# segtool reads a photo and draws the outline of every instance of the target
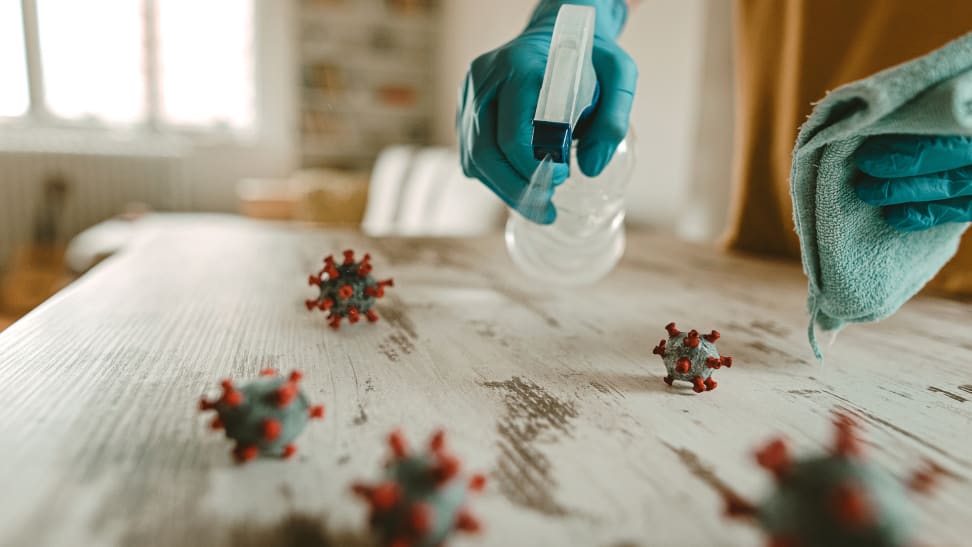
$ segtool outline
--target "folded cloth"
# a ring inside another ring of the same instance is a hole
[[[791,188],[796,228],[801,244],[803,267],[809,279],[808,309],[810,314],[809,339],[817,359],[823,359],[815,338],[815,324],[826,330],[837,330],[849,323],[876,321],[889,316],[921,289],[956,252],[960,237],[969,224],[945,224],[920,232],[901,232],[887,226],[879,207],[864,204],[855,194],[853,182],[858,174],[850,156],[869,135],[887,134],[972,135],[972,32],[929,54],[836,89],[821,99],[800,131],[793,154]]]

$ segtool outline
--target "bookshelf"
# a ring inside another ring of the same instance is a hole
[[[434,74],[434,48],[438,33],[439,0],[301,0],[299,12],[300,20],[300,149],[302,166],[306,168],[324,167],[357,170],[368,170],[380,151],[388,145],[406,143],[427,144],[430,138],[432,118],[433,88],[429,83]]]

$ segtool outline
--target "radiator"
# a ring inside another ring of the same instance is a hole
[[[83,154],[21,151],[0,151],[0,265],[5,264],[12,251],[20,245],[31,240],[36,219],[44,198],[45,182],[54,176],[60,176],[68,186],[59,226],[59,237],[65,241],[86,228],[122,212],[128,203],[141,202],[156,210],[186,209],[190,206],[188,197],[182,190],[182,163],[179,154],[134,153],[130,152],[114,154],[108,153]]]

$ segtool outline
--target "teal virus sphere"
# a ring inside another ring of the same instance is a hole
[[[386,466],[384,480],[374,485],[355,483],[352,490],[370,505],[370,523],[383,547],[439,547],[455,532],[477,532],[481,526],[465,505],[469,494],[483,489],[486,479],[480,474],[467,479],[459,477],[460,465],[458,459],[446,451],[443,432],[439,431],[433,435],[424,453],[410,453],[400,432],[395,431],[388,437],[393,456]]]
[[[261,377],[237,388],[228,378],[221,383],[222,391],[220,397],[214,400],[201,399],[200,409],[204,411],[215,410],[217,415],[210,424],[212,428],[224,430],[227,437],[235,441],[233,454],[237,461],[244,462],[259,456],[291,457],[296,451],[295,440],[304,429],[311,418],[323,418],[324,409],[322,405],[312,406],[298,387],[302,375],[296,370],[287,377],[278,376],[273,369],[261,370]]]
[[[907,486],[876,465],[862,459],[860,444],[855,434],[855,423],[847,414],[839,414],[835,420],[836,440],[830,453],[795,461],[783,439],[775,439],[755,453],[758,464],[771,472],[776,480],[776,490],[758,506],[727,494],[727,510],[730,515],[754,518],[768,535],[767,545],[774,547],[903,547],[915,544],[910,529],[910,495],[912,491],[925,491],[931,486],[934,470],[915,473]]]
[[[675,323],[671,322],[665,328],[670,338],[661,340],[653,350],[654,354],[661,356],[667,371],[664,381],[669,385],[678,380],[692,383],[694,391],[698,393],[715,389],[718,384],[712,377],[713,370],[723,367],[731,367],[733,362],[731,357],[719,355],[715,343],[720,337],[719,332],[712,330],[709,334],[701,335],[695,330],[684,333],[677,329]]]
[[[395,286],[392,279],[377,281],[370,275],[372,268],[369,255],[365,254],[360,262],[356,261],[353,250],[346,250],[343,254],[344,258],[342,264],[337,264],[332,256],[327,256],[324,260],[324,267],[317,273],[309,276],[308,283],[319,288],[319,294],[316,298],[306,300],[305,304],[308,310],[318,309],[329,313],[328,318],[330,326],[335,329],[339,329],[342,319],[346,319],[352,324],[357,323],[362,315],[370,322],[378,321],[379,317],[373,309],[376,300],[383,297],[385,288]]]

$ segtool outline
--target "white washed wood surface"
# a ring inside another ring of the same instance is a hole
[[[722,518],[718,489],[724,486],[757,500],[772,484],[753,462],[750,451],[770,437],[784,432],[799,451],[819,450],[831,440],[830,412],[842,407],[860,418],[870,456],[901,478],[928,458],[949,472],[934,495],[917,500],[919,536],[928,545],[967,545],[972,537],[972,305],[930,298],[917,299],[884,323],[849,328],[839,336],[823,366],[814,362],[805,340],[805,281],[797,265],[734,257],[657,236],[634,233],[620,268],[596,287],[545,294],[523,282],[506,256],[500,236],[471,240],[371,240],[357,234],[314,231],[216,216],[172,216],[147,221],[139,241],[0,335],[0,545],[265,546],[361,544],[366,508],[347,491],[350,480],[377,478],[388,431],[398,425],[415,444],[441,425],[467,469],[487,472],[490,486],[471,505],[487,526],[484,535],[454,541],[455,546],[513,546],[756,545],[762,540],[758,529]],[[265,367],[303,370],[309,398],[328,406],[326,419],[309,425],[294,460],[233,465],[228,440],[208,429],[195,404],[226,376],[244,380]],[[329,330],[322,313],[307,313],[302,301],[315,293],[305,282],[324,254],[350,248],[372,254],[377,276],[394,276],[396,284],[379,308],[383,321]],[[734,367],[717,371],[718,390],[699,395],[663,384],[664,367],[650,351],[672,319],[682,327],[721,330],[720,351],[735,357]]]

